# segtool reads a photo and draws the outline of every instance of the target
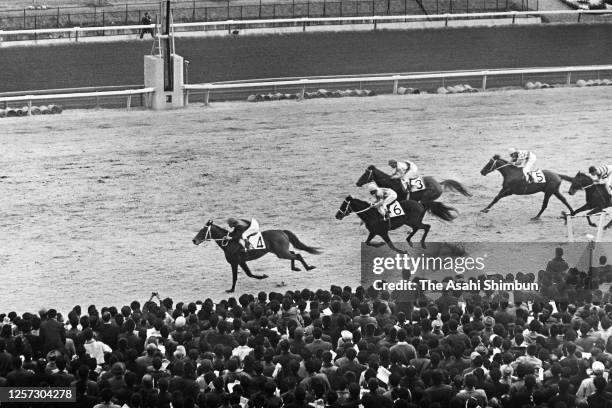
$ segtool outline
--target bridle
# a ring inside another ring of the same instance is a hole
[[[490,167],[488,170],[488,172],[492,172],[492,171],[501,169],[502,168],[510,165],[511,163],[508,162],[498,167],[496,167],[496,165],[499,160],[500,159],[491,158],[492,162]]]
[[[231,238],[229,235],[229,230],[228,232],[224,237],[220,238],[213,238],[211,233],[212,223],[210,223],[207,227],[207,229],[205,234],[204,241],[220,241],[223,247],[227,246]]]
[[[346,207],[345,210],[342,210],[342,204],[338,210],[339,213],[344,217],[348,215],[352,212],[356,214],[362,213],[372,208],[373,206],[371,205],[366,208],[362,210],[357,211],[353,211],[351,207],[351,200],[347,199],[343,200],[343,204],[346,203]]]
[[[364,184],[367,183],[374,181],[373,173],[373,169],[368,168],[366,171],[368,174],[367,178]],[[389,176],[387,177],[383,177],[378,180],[389,180],[392,178]]]

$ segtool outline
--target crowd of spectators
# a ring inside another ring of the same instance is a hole
[[[607,295],[595,289],[602,282],[612,282],[612,270],[605,262],[586,273],[569,269],[560,252],[537,277],[542,286],[539,293],[510,294],[505,292],[445,292],[434,298],[423,294],[414,302],[396,302],[392,293],[370,289],[333,286],[329,290],[273,292],[229,298],[215,304],[210,300],[185,303],[155,296],[141,305],[137,300],[121,308],[89,306],[85,312],[77,305],[65,317],[52,309],[32,313],[0,315],[0,387],[48,386],[53,387],[74,387],[79,407],[292,408],[410,408],[543,407],[560,408],[612,406],[612,305]]]

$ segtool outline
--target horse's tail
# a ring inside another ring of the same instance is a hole
[[[559,177],[563,180],[570,182],[573,182],[574,180],[574,178],[569,176],[558,173],[557,173]]]
[[[319,248],[314,247],[310,247],[301,242],[296,235],[292,232],[288,230],[283,230],[283,231],[288,237],[290,242],[296,249],[305,251],[311,254],[320,254],[321,252]]]
[[[422,203],[426,210],[430,212],[435,216],[443,220],[447,221],[451,221],[456,218],[456,214],[452,214],[452,212],[458,212],[455,208],[447,206],[440,202],[434,201],[432,202],[428,202]]]
[[[470,197],[472,196],[462,184],[457,181],[450,179],[440,182],[440,183],[445,189],[447,188],[452,191],[455,191],[459,193],[464,196]]]

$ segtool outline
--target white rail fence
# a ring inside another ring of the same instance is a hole
[[[33,102],[40,100],[63,100],[72,99],[95,98],[98,104],[99,98],[108,97],[126,97],[126,109],[130,111],[131,107],[132,96],[137,95],[144,95],[145,99],[145,107],[150,107],[150,95],[156,90],[153,88],[143,88],[139,89],[120,90],[112,91],[88,92],[71,92],[56,94],[31,94],[0,97],[0,104],[8,105],[10,103],[27,103],[27,115],[32,115],[32,110]]]
[[[574,226],[573,222],[575,218],[580,219],[588,217],[594,219],[597,226],[597,230],[596,234],[594,238],[594,242],[601,242],[602,240],[603,232],[607,222],[612,216],[612,208],[607,208],[601,212],[590,215],[590,216],[586,213],[582,213],[572,216],[568,214],[565,215],[566,220],[567,224],[567,228],[568,242],[575,242],[574,233]]]
[[[482,91],[487,89],[487,79],[491,77],[509,75],[548,74],[565,74],[565,85],[572,85],[572,75],[581,72],[609,72],[612,76],[612,65],[594,65],[592,66],[580,66],[484,70],[450,71],[445,72],[423,73],[393,74],[295,78],[276,78],[261,80],[255,80],[214,83],[188,84],[183,85],[184,99],[188,102],[190,92],[201,91],[205,93],[205,103],[209,104],[211,92],[233,90],[243,91],[258,88],[298,87],[302,96],[307,88],[319,85],[332,84],[363,83],[389,83],[389,93],[397,94],[400,81],[438,80],[480,77]],[[98,100],[105,97],[126,97],[126,108],[130,109],[133,95],[141,95],[145,97],[145,107],[150,107],[150,97],[155,88],[145,88],[121,90],[103,91],[104,87],[99,87],[100,91],[83,92],[76,88],[74,93],[64,88],[62,93],[50,94],[40,94],[44,91],[33,91],[29,94],[5,96],[0,96],[0,105],[5,106],[19,102],[27,104],[30,113],[33,102],[39,100],[94,99]]]
[[[234,90],[242,90],[251,88],[262,88],[299,87],[302,98],[307,88],[314,85],[353,83],[379,83],[390,82],[392,86],[392,93],[397,94],[400,81],[437,80],[481,77],[481,90],[487,90],[487,79],[490,77],[510,75],[543,74],[565,74],[565,85],[572,85],[572,73],[587,72],[612,71],[612,65],[596,65],[590,66],[553,67],[543,68],[509,69],[483,70],[457,71],[430,73],[416,73],[408,74],[331,77],[284,79],[271,79],[263,81],[246,81],[219,83],[189,84],[184,85],[187,103],[189,91],[205,91],[205,103],[209,103],[211,91]]]
[[[179,35],[183,31],[191,31],[226,30],[230,31],[239,27],[245,28],[252,26],[259,28],[263,26],[277,26],[281,25],[300,26],[305,30],[309,25],[332,24],[371,24],[375,30],[378,24],[388,22],[402,22],[445,21],[446,25],[451,20],[480,19],[486,18],[495,19],[510,19],[514,24],[517,18],[528,18],[561,15],[574,15],[579,22],[582,15],[612,15],[612,10],[557,10],[553,11],[521,11],[499,12],[469,13],[422,15],[390,15],[374,16],[293,18],[271,19],[233,20],[186,23],[179,23],[173,24],[175,35]],[[145,28],[160,28],[154,24],[149,25],[139,25],[88,27],[54,28],[29,30],[0,30],[0,42],[13,40],[17,36],[30,36],[36,39],[38,35],[47,34],[67,35],[77,41],[88,32],[98,32],[114,34],[130,34],[137,30]]]

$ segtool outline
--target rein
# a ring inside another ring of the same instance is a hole
[[[502,165],[498,167],[495,167],[499,159],[493,159],[493,161],[490,167],[489,172],[496,170],[498,170],[502,168],[510,165],[512,163],[507,162],[507,163]]]
[[[343,211],[341,207],[337,210],[342,214],[343,217],[346,216],[351,213],[352,209],[351,208],[351,201],[346,199],[344,201],[347,205],[346,204],[346,209],[344,210]],[[366,208],[362,210],[357,211],[353,211],[353,213],[357,214],[362,213],[372,208],[373,206],[371,205]]]

